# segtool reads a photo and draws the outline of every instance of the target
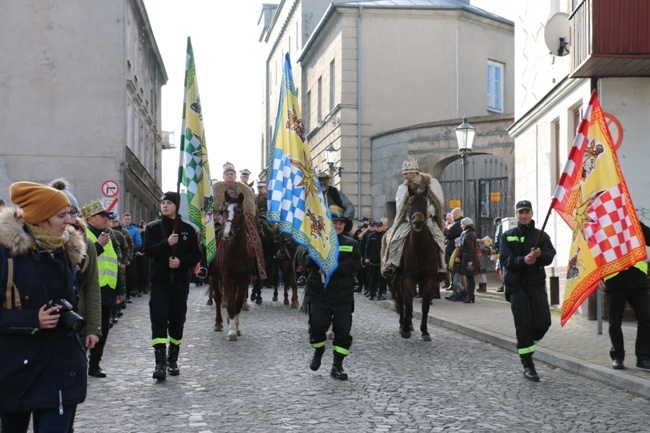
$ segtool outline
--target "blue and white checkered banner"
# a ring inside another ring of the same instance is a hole
[[[280,231],[289,234],[298,243],[306,248],[310,256],[320,266],[326,285],[338,264],[338,239],[317,178],[314,164],[312,160],[291,71],[290,58],[288,52],[286,55],[273,143],[273,161],[268,186],[268,206],[267,221],[279,224]]]

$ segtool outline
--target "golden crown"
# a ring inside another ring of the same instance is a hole
[[[97,199],[96,199],[87,204],[84,204],[80,211],[83,218],[86,219],[94,215],[98,214],[102,212],[106,212],[104,207],[102,203]]]
[[[402,165],[402,170],[401,168],[402,173],[417,172],[419,171],[418,164],[416,160],[405,160]]]

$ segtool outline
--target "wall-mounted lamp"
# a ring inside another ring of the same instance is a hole
[[[337,156],[337,152],[331,144],[325,149],[326,160],[329,168],[330,176],[332,177],[337,173],[340,177],[343,167],[336,167],[335,165]]]

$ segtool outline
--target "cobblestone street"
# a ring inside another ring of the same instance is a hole
[[[105,379],[89,378],[88,398],[78,409],[75,432],[249,432],[480,432],[497,431],[520,432],[627,432],[646,431],[650,421],[647,399],[538,362],[541,383],[530,383],[523,380],[521,364],[515,354],[452,331],[430,325],[433,342],[421,342],[418,330],[410,340],[402,339],[397,331],[398,314],[357,294],[352,333],[354,340],[350,355],[343,364],[351,379],[345,383],[329,377],[330,345],[319,372],[309,371],[308,364],[312,351],[308,346],[307,316],[278,302],[271,302],[271,290],[263,289],[264,304],[254,305],[241,316],[242,337],[236,342],[227,342],[225,332],[213,332],[214,308],[206,305],[205,288],[190,288],[187,325],[179,362],[181,375],[158,384],[151,378],[154,362],[150,339],[147,298],[136,298],[110,334],[102,366],[109,376]]]

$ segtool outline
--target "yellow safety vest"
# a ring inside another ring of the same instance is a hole
[[[647,275],[648,271],[648,263],[645,261],[639,261],[633,266],[635,267]],[[618,272],[615,273],[610,275],[604,278],[604,282],[614,277],[620,273]]]
[[[100,287],[108,286],[112,289],[115,289],[117,285],[118,267],[118,263],[117,254],[114,249],[111,241],[109,238],[109,242],[104,246],[104,250],[102,254],[97,256],[99,280]],[[93,234],[91,230],[87,228],[86,233],[88,237],[93,243],[97,242],[97,237]]]

